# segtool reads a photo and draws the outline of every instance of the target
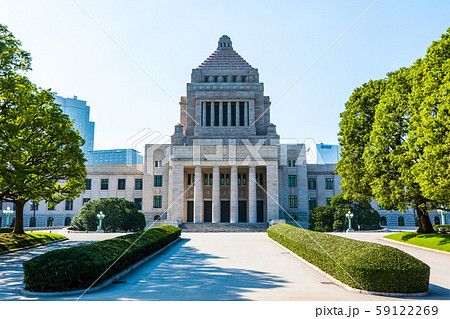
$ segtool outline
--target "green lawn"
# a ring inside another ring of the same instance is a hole
[[[403,232],[399,233],[394,233],[383,237],[385,238],[394,240],[410,244],[424,247],[434,249],[450,252],[450,234],[418,234],[414,232]]]
[[[9,233],[0,234],[0,252],[11,250],[15,249],[29,246],[53,241],[66,238],[66,237],[61,235],[49,233],[28,233],[24,235],[13,234]]]

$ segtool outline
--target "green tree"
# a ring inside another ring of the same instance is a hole
[[[127,231],[136,231],[143,230],[146,225],[145,217],[143,213],[138,210],[133,202],[119,198],[109,198],[105,199],[93,200],[84,204],[80,210],[79,214],[75,216],[72,222],[72,227],[78,230],[83,230],[96,231],[99,221],[97,217],[98,213],[103,212],[105,216],[102,223],[102,227],[106,232]]]
[[[334,215],[334,211],[331,205],[325,205],[321,206],[316,206],[313,210],[309,215],[309,229],[315,231],[325,232],[329,232],[333,230]]]
[[[0,86],[0,200],[16,203],[16,215],[13,233],[24,233],[23,226],[23,210],[25,203],[31,199],[38,201],[43,200],[53,203],[57,203],[65,199],[72,199],[80,194],[84,189],[84,179],[86,175],[85,161],[81,148],[84,142],[78,132],[74,130],[69,117],[63,113],[58,105],[54,103],[54,97],[50,91],[38,88],[25,77],[17,72],[28,71],[30,67],[30,57],[28,53],[20,49],[20,41],[16,40],[4,25],[0,25],[0,55],[1,59]]]

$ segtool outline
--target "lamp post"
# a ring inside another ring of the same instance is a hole
[[[6,216],[6,225],[4,226],[9,227],[10,227],[9,222],[10,216],[14,214],[15,213],[13,209],[12,211],[10,207],[6,207],[8,208],[5,210],[3,210],[3,212]]]
[[[99,219],[99,226],[97,228],[97,232],[104,232],[102,228],[102,221],[105,216],[101,211],[99,212],[101,213],[97,214],[97,216]]]
[[[349,210],[346,214],[345,216],[348,218],[349,225],[349,229],[348,227],[347,232],[354,231],[352,228],[351,224],[351,220],[354,216],[354,214]]]

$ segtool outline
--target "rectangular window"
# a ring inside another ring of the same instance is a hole
[[[259,178],[258,181],[259,185],[263,185],[263,174],[259,174]]]
[[[159,161],[155,161],[155,167],[158,167]]]
[[[155,195],[153,198],[153,208],[162,208],[162,196],[160,195]]]
[[[296,161],[294,160],[292,160],[292,167],[295,167],[296,165]]]
[[[142,179],[135,179],[135,190],[142,190]]]
[[[316,206],[317,208],[317,199],[315,198],[309,198],[309,209],[310,211],[314,209]]]
[[[333,178],[326,178],[325,181],[325,188],[328,189],[333,189]]]
[[[126,182],[126,180],[124,179],[118,179],[118,190],[125,190]]]
[[[206,102],[206,112],[205,110],[206,116],[205,125],[207,126],[211,126],[211,102]]]
[[[289,195],[289,208],[297,208],[298,206],[297,199],[297,195]]]
[[[296,187],[297,185],[297,175],[288,175],[288,186],[292,187]]]
[[[231,126],[236,126],[236,102],[231,102]]]
[[[187,174],[187,185],[191,185],[192,183],[192,178],[191,180],[192,176],[191,174]]]
[[[241,174],[238,174],[238,185],[241,185]]]
[[[142,210],[142,198],[135,198],[134,200],[135,206],[138,210]]]
[[[107,179],[101,179],[101,190],[108,190],[109,180]]]
[[[204,174],[204,185],[208,185],[208,174]]]
[[[54,203],[48,203],[48,207],[47,205],[49,211],[54,211],[56,206],[56,204]]]
[[[333,198],[326,198],[326,203],[328,206],[331,202],[331,199]]]
[[[91,190],[91,179],[85,179],[85,186],[86,184],[85,189],[86,190]]]
[[[34,201],[33,199],[30,203],[30,210],[38,210],[39,204],[39,203]]]
[[[308,189],[313,190],[317,189],[316,188],[316,178],[308,178]]]
[[[211,174],[209,174],[209,184],[212,185],[213,183],[213,175]]]
[[[245,185],[246,185],[246,174],[242,174],[242,184]]]
[[[67,199],[65,202],[65,210],[73,210],[73,200]]]
[[[160,175],[154,175],[154,187],[162,187],[162,177],[164,176]]]
[[[229,185],[230,179],[229,174],[226,174],[226,185]]]
[[[240,126],[244,126],[245,124],[245,111],[244,104],[246,103],[242,102],[239,102],[239,124]]]
[[[90,198],[83,198],[83,205],[91,200],[90,199]]]
[[[220,181],[221,185],[224,185],[224,181],[225,183],[224,178],[224,174],[220,174],[221,182]]]
[[[222,115],[223,126],[228,126],[228,106],[227,102],[223,102],[222,106],[222,110],[223,116]]]
[[[220,125],[219,118],[219,111],[220,113],[219,106],[219,102],[214,102],[214,126],[218,126]]]

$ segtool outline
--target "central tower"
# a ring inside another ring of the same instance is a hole
[[[259,80],[258,69],[254,68],[233,49],[231,38],[224,34],[219,40],[217,49],[202,63],[197,68],[192,70],[191,83],[187,83],[187,95],[182,97],[180,103],[180,122],[175,129],[175,133],[172,137],[172,145],[193,145],[194,138],[197,145],[207,145],[211,139],[222,139],[225,146],[230,139],[237,140],[238,144],[240,139],[246,139],[254,143],[262,139],[267,139],[266,144],[270,144],[271,140],[279,138],[275,131],[275,126],[270,124],[270,100],[268,96],[264,96],[264,85]]]

